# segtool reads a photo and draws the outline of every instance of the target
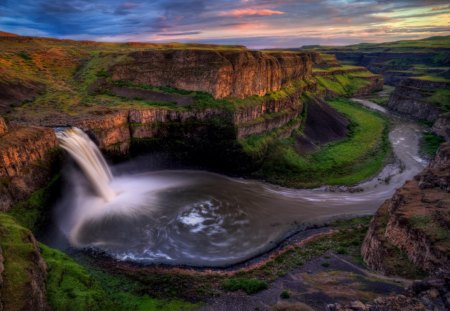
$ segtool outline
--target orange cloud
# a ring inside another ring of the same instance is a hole
[[[217,14],[219,16],[235,17],[252,16],[263,16],[280,15],[284,14],[284,12],[268,9],[252,9],[248,8],[250,9],[238,9],[227,11],[222,11]]]
[[[443,10],[450,9],[450,5],[446,5],[448,6],[442,6],[432,7],[431,11],[439,11]]]

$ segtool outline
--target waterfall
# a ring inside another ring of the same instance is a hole
[[[79,166],[97,194],[109,202],[116,195],[110,187],[109,184],[113,178],[112,174],[106,162],[97,146],[94,143],[83,131],[77,128],[69,128],[56,134],[61,147],[67,151]]]

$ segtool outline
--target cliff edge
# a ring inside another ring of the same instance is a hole
[[[362,253],[364,260],[369,267],[385,274],[402,274],[406,268],[401,259],[405,259],[420,269],[432,274],[450,268],[450,143],[443,143],[440,148],[435,158],[424,171],[408,182],[401,188],[397,190],[393,197],[382,205],[374,217],[362,247]]]
[[[255,95],[262,96],[268,93],[279,90],[293,81],[311,75],[314,57],[313,53],[274,53],[244,50],[194,50],[150,50],[134,52],[127,54],[127,61],[114,65],[109,69],[113,80],[124,80],[136,83],[155,86],[168,86],[180,89],[210,93],[215,98],[235,97],[240,98]]]

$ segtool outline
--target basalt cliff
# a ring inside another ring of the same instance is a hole
[[[313,62],[315,57],[314,53],[268,53],[256,51],[196,50],[170,50],[164,51],[144,51],[134,52],[127,55],[128,60],[110,68],[113,80],[126,80],[136,83],[157,86],[168,86],[186,90],[201,91],[211,94],[215,98],[235,97],[240,98],[255,95],[262,96],[271,92],[277,91],[294,81],[311,75]]]
[[[424,77],[422,78],[409,78],[404,80],[399,83],[390,97],[387,107],[401,115],[410,117],[417,120],[429,122],[432,126],[432,130],[437,134],[443,137],[448,141],[450,138],[450,124],[447,112],[449,109],[448,89],[450,89],[450,81],[435,79]]]
[[[382,205],[371,222],[370,228],[363,245],[362,252],[364,260],[372,269],[387,274],[396,274],[402,269],[399,257],[405,256],[409,262],[421,269],[432,274],[438,274],[450,266],[450,173],[450,142],[441,145],[436,157],[424,171],[408,182],[395,193],[393,197]]]

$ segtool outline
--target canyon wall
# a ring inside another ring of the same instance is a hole
[[[430,122],[435,122],[443,111],[443,102],[441,107],[439,103],[433,103],[432,100],[433,91],[441,89],[444,90],[450,88],[450,83],[446,82],[440,82],[424,80],[422,79],[409,78],[402,81],[396,88],[392,94],[388,103],[388,107],[392,110],[396,112],[416,119],[429,121]]]
[[[429,273],[437,273],[441,270],[450,268],[450,143],[443,143],[440,148],[436,157],[424,171],[408,182],[401,188],[397,190],[392,199],[386,201],[377,212],[372,221],[368,232],[363,244],[362,253],[364,260],[370,268],[386,274],[397,274],[395,254],[404,253],[410,262]]]
[[[8,209],[15,201],[23,199],[39,188],[46,184],[51,174],[50,165],[54,161],[57,144],[56,137],[52,129],[40,127],[13,127],[5,134],[0,137],[0,211]]]
[[[438,135],[443,137],[446,141],[450,141],[450,116],[440,116],[434,123],[432,127],[432,131]]]
[[[146,85],[161,86],[168,86],[180,89],[206,92],[217,98],[233,97],[242,98],[254,95],[262,96],[270,92],[279,90],[293,81],[311,75],[314,57],[315,53],[276,53],[242,50],[149,50],[129,53],[128,56],[132,61],[116,64],[109,69],[113,80],[124,80]]]
[[[439,54],[448,54],[449,49],[445,49],[433,48],[433,51],[418,47],[417,49],[410,47],[411,52],[402,52],[400,47],[383,49],[392,51],[381,51],[382,47],[379,47],[380,51],[371,51],[367,48],[361,47],[362,51],[341,49],[331,50],[326,50],[327,53],[335,54],[338,60],[350,62],[356,65],[367,67],[370,71],[383,75],[386,84],[397,86],[402,81],[413,76],[424,75],[414,71],[413,67],[419,65],[433,67],[425,70],[429,73],[434,72],[438,74],[442,73],[444,69],[434,68],[440,66],[448,67],[450,58],[445,59],[440,59]]]

